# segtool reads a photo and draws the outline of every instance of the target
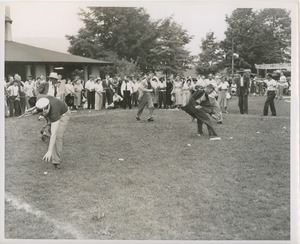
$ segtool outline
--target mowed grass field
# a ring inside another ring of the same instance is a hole
[[[36,116],[21,119],[11,118],[5,120],[5,198],[5,238],[32,239],[73,239],[138,240],[289,240],[290,233],[290,103],[283,101],[275,101],[278,117],[261,117],[265,97],[249,97],[249,115],[240,115],[237,105],[237,98],[233,97],[229,102],[229,114],[224,114],[224,124],[214,124],[217,133],[222,137],[222,141],[208,141],[206,126],[204,129],[205,137],[197,137],[197,125],[184,111],[166,110],[155,110],[155,122],[146,122],[148,110],[145,110],[140,122],[135,120],[136,109],[126,110],[80,111],[73,113],[64,137],[64,146],[61,170],[53,170],[50,163],[40,161],[47,150],[47,144],[41,140],[39,131],[46,121],[38,121]]]

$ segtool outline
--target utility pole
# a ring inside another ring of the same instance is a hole
[[[234,43],[232,38],[232,78],[234,75]]]

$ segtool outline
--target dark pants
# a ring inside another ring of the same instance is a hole
[[[23,114],[25,113],[27,102],[26,98],[26,94],[24,92],[20,92],[20,109],[21,109],[20,113]]]
[[[70,94],[68,94],[65,98],[65,103],[66,103],[68,107],[70,107],[74,106],[74,96],[73,96]]]
[[[166,104],[166,91],[159,91],[159,108],[162,108],[162,103],[165,109],[167,107]]]
[[[209,136],[217,136],[217,134],[212,125],[212,123],[207,113],[208,112],[207,109],[201,108],[202,109],[197,109],[192,106],[188,105],[186,107],[185,105],[182,109],[194,118],[198,119],[197,120],[198,130],[198,134],[203,134],[203,132],[202,127],[204,122],[207,126]],[[211,110],[210,112],[212,112]]]
[[[130,109],[132,108],[131,103],[131,95],[130,91],[123,91],[123,107],[125,110],[128,105],[129,109]]]
[[[132,106],[138,106],[138,92],[134,92],[133,94],[132,92]]]
[[[109,88],[105,90],[106,96],[106,101],[108,104],[109,106],[113,101],[113,93],[111,89]]]
[[[271,112],[273,116],[276,116],[276,111],[274,101],[276,95],[275,91],[268,91],[267,94],[267,100],[265,102],[263,113],[266,117],[268,114],[268,108],[270,105]]]
[[[248,114],[248,95],[249,94],[245,95],[245,88],[243,87],[240,88],[239,99],[238,104],[240,111],[241,114],[245,114],[244,113]]]
[[[20,116],[21,115],[21,111],[20,102],[17,100],[16,99],[17,96],[10,96],[9,99],[9,103],[10,117],[16,116]]]
[[[95,101],[95,91],[87,91],[87,95],[88,109],[94,109]]]

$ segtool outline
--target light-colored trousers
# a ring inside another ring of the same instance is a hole
[[[188,103],[191,96],[191,92],[188,90],[183,90],[182,93],[182,105],[184,106]]]
[[[62,116],[61,117],[59,121],[59,126],[57,131],[55,144],[53,148],[52,157],[52,163],[55,164],[60,164],[61,159],[62,147],[63,135],[65,130],[66,130],[69,120],[70,116],[70,112],[68,111]]]
[[[137,113],[137,117],[140,117],[146,105],[148,105],[149,111],[149,117],[152,117],[154,108],[152,97],[150,92],[144,92],[139,99],[139,104]]]
[[[103,101],[102,93],[95,92],[95,110],[99,110],[102,109],[102,105]]]

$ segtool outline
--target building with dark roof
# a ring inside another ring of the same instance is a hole
[[[45,77],[51,72],[56,72],[66,78],[71,77],[72,72],[76,70],[83,70],[85,82],[87,80],[89,75],[100,76],[100,72],[99,70],[100,66],[112,65],[112,63],[73,55],[50,50],[20,43],[12,41],[11,25],[12,21],[10,17],[10,12],[8,7],[6,7],[5,22],[5,76],[17,73],[22,77],[22,80],[26,80],[29,75],[31,75],[36,78],[41,75]]]

